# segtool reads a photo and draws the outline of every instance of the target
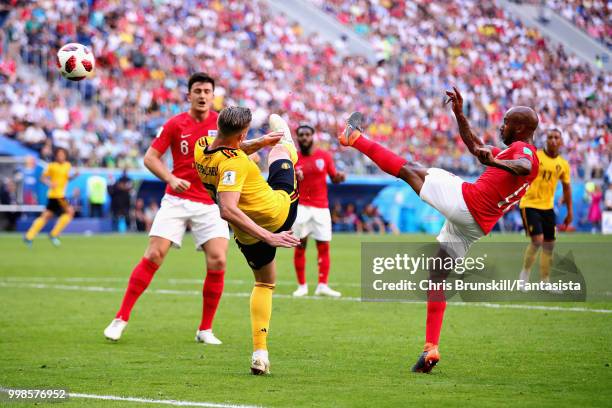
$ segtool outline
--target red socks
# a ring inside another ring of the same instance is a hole
[[[224,287],[224,270],[214,270],[208,269],[207,272],[203,287],[203,302],[202,319],[198,330],[208,330],[212,328],[212,324]]]
[[[128,322],[130,316],[131,310],[138,299],[148,286],[159,266],[153,262],[143,257],[133,270],[129,280],[127,289],[122,302],[120,309],[115,317]]]
[[[330,267],[330,246],[329,242],[323,241],[316,241],[318,255],[317,260],[318,260],[319,278],[318,283],[323,284],[327,284]],[[306,284],[305,270],[306,260],[305,254],[306,252],[306,246],[297,246],[294,252],[294,263],[297,279],[299,284],[302,285]]]
[[[397,155],[393,152],[375,142],[368,139],[363,135],[358,138],[352,146],[369,157],[381,170],[393,176],[398,177],[400,170],[407,162],[407,160]]]
[[[430,291],[428,295],[427,307],[426,330],[426,343],[431,343],[438,346],[446,304],[443,291]]]
[[[305,254],[306,250],[305,246],[300,245],[295,248],[294,255],[294,263],[297,279],[299,284],[303,286],[306,282],[305,273],[305,267],[306,261]]]
[[[318,262],[319,272],[319,284],[327,284],[330,267],[330,246],[329,242],[323,241],[317,241]]]

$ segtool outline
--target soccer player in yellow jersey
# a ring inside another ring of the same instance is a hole
[[[56,150],[55,161],[49,164],[41,177],[41,181],[45,184],[49,186],[47,206],[41,215],[34,221],[24,237],[24,241],[28,246],[32,246],[32,241],[54,215],[59,217],[53,229],[49,234],[49,237],[54,246],[59,246],[60,242],[58,237],[63,230],[70,222],[74,216],[74,209],[68,202],[65,196],[65,192],[68,181],[79,175],[78,171],[70,176],[71,165],[67,160],[67,154],[65,149],[61,148]]]
[[[563,201],[567,208],[567,215],[564,221],[565,228],[572,223],[573,215],[569,164],[559,153],[562,143],[562,136],[560,130],[552,129],[547,132],[545,149],[536,151],[540,164],[538,176],[533,182],[522,199],[519,205],[527,235],[531,237],[531,242],[525,252],[523,266],[519,279],[522,287],[529,279],[530,272],[540,248],[542,248],[540,259],[540,280],[548,283],[550,273],[555,237],[555,226],[554,197],[558,181],[561,180],[563,188]]]
[[[267,338],[271,313],[272,296],[276,278],[275,260],[276,247],[296,247],[301,241],[292,235],[291,228],[297,214],[298,196],[294,165],[297,160],[297,153],[287,123],[276,114],[270,115],[270,127],[273,132],[255,141],[250,145],[243,143],[248,131],[252,117],[250,110],[242,107],[227,107],[220,112],[217,123],[218,133],[216,138],[204,137],[199,140],[194,151],[195,165],[203,185],[220,208],[221,217],[231,224],[238,245],[254,273],[255,282],[250,301],[250,310],[254,351],[252,357],[251,372],[256,375],[269,373],[269,362],[267,346]],[[247,155],[264,145],[274,145],[268,156],[269,175],[266,182],[258,167]]]

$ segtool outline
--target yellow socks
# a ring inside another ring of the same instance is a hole
[[[530,272],[531,269],[535,261],[539,247],[535,246],[531,242],[527,247],[525,251],[524,258],[523,267],[523,271]]]
[[[540,259],[540,273],[541,281],[545,281],[547,282],[549,281],[552,259],[552,250],[543,248]]]
[[[62,214],[57,221],[54,227],[50,233],[51,238],[52,237],[57,237],[70,222],[72,219],[71,215],[66,214]]]
[[[253,340],[253,347],[254,351],[259,350],[267,350],[267,345],[266,341],[269,330],[269,326],[272,308],[272,296],[275,285],[261,282],[256,282],[251,295],[250,302],[250,309]]]
[[[40,231],[41,230],[43,229],[46,224],[46,222],[45,218],[41,216],[41,217],[36,218],[27,232],[25,236],[27,240],[32,241]]]

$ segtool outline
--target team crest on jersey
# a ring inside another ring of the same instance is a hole
[[[324,169],[325,165],[325,163],[323,159],[316,159],[315,162],[315,164],[318,170],[322,171]]]
[[[218,131],[216,130],[208,130],[208,136],[211,137],[217,137],[218,133]]]

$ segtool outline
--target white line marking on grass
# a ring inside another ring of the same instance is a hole
[[[127,276],[123,278],[113,277],[54,277],[44,276],[42,277],[4,277],[0,278],[9,281],[15,281],[19,282],[28,281],[74,282],[115,282],[126,283],[130,277]],[[188,284],[202,284],[204,276],[202,279],[182,278],[156,278],[155,282],[166,282],[173,285]],[[230,279],[225,279],[225,284],[252,284],[254,280]],[[343,287],[356,287],[360,289],[361,285],[357,283],[346,283],[334,282],[333,285]],[[277,286],[282,285],[293,286],[298,284],[294,281],[285,281],[281,280],[276,282]]]
[[[608,314],[612,313],[612,309],[597,309],[581,307],[544,306],[540,305],[505,304],[478,302],[448,302],[452,305],[471,307],[480,307],[494,309],[506,309],[535,310],[569,312],[576,312],[599,313]],[[113,292],[122,293],[126,290],[123,288],[118,288],[95,286],[86,286],[36,283],[7,282],[0,280],[0,287],[15,288],[50,289],[92,292]],[[331,298],[312,296],[305,296],[297,298],[287,294],[275,294],[273,298],[282,299],[344,301],[359,302],[362,298],[354,297],[349,297]],[[201,291],[192,290],[150,289],[146,292],[148,293],[167,295],[184,295],[201,296]],[[224,292],[222,296],[231,297],[249,297],[252,293],[244,292]],[[401,303],[424,304],[427,302],[421,301],[406,301]],[[367,302],[370,303],[386,303],[384,302]]]
[[[75,393],[69,393],[69,398],[80,398],[104,400],[117,401],[122,401],[151,404],[160,404],[176,406],[197,407],[226,408],[256,408],[256,406],[248,405],[229,404],[206,402],[198,402],[174,400],[162,400],[131,397],[124,397],[104,395],[99,395]]]
[[[151,404],[160,404],[176,406],[198,407],[221,408],[258,408],[258,406],[249,405],[231,404],[207,402],[179,401],[181,400],[165,400],[131,397],[126,397],[107,395],[101,395],[77,393],[68,393],[69,398],[79,398],[103,400],[116,401],[121,401]],[[0,392],[8,393],[10,389],[6,387],[0,386]]]

